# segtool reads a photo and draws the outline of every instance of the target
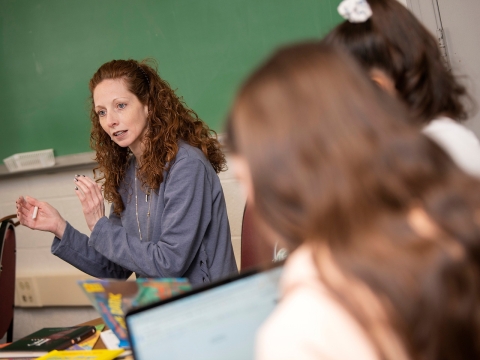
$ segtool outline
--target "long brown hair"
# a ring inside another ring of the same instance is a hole
[[[467,119],[468,115],[464,102],[472,100],[468,97],[465,89],[444,65],[436,40],[429,32],[415,17],[412,13],[396,0],[368,0],[373,13],[370,19],[362,23],[352,23],[345,21],[333,29],[323,40],[328,44],[335,44],[345,47],[367,71],[376,68],[384,71],[394,81],[395,87],[401,98],[407,105],[413,116],[423,123],[427,123],[441,115],[448,116],[458,121]]]
[[[91,116],[92,127],[90,140],[92,149],[96,150],[96,160],[99,165],[93,172],[101,174],[97,176],[97,181],[104,180],[104,196],[106,200],[113,202],[115,214],[120,214],[124,209],[124,205],[119,193],[118,189],[124,177],[128,161],[131,154],[128,148],[122,148],[112,141],[106,132],[101,127],[93,99],[93,91],[99,83],[106,79],[123,79],[129,91],[135,95],[143,105],[147,105],[149,110],[148,120],[148,130],[143,140],[145,148],[141,159],[136,159],[141,163],[137,175],[142,180],[142,185],[152,189],[157,189],[163,180],[163,173],[175,158],[178,151],[178,141],[182,140],[197,148],[201,149],[217,173],[226,169],[226,162],[215,132],[208,127],[197,115],[192,109],[188,108],[181,98],[177,96],[168,83],[158,75],[155,63],[151,60],[140,62],[133,60],[113,60],[102,65],[93,76],[89,84],[91,95]]]
[[[480,183],[464,174],[437,145],[419,133],[403,106],[374,87],[353,60],[336,48],[315,43],[307,43],[281,49],[247,79],[236,98],[227,127],[228,143],[233,152],[246,158],[251,172],[256,210],[263,220],[290,242],[292,249],[305,242],[314,250],[314,258],[322,280],[336,297],[365,329],[383,359],[471,359],[480,357],[479,339],[480,335],[480,276]],[[409,216],[416,209],[420,209],[436,227],[435,235],[419,234],[411,224]],[[325,267],[328,258],[338,271],[335,275]],[[360,300],[366,291],[373,295],[368,301]],[[375,310],[375,300],[381,305],[381,310]]]

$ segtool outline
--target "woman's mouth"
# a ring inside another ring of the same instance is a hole
[[[123,131],[118,131],[113,133],[113,137],[117,138],[120,137],[121,137],[126,134],[128,130],[121,130]]]

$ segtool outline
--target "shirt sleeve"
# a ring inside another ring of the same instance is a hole
[[[186,157],[174,162],[165,179],[164,208],[161,218],[155,221],[161,221],[161,232],[152,234],[158,238],[153,241],[141,241],[138,236],[129,235],[124,228],[115,222],[105,218],[100,219],[95,226],[89,240],[89,245],[111,261],[144,277],[181,277],[189,267],[198,251],[211,220],[212,197],[211,186],[205,166],[200,160],[195,158]]]
[[[92,276],[100,278],[112,278],[127,279],[132,273],[132,272],[112,262],[88,245],[88,236],[74,229],[68,222],[62,239],[55,237],[52,244],[51,249],[52,254],[57,256],[84,272]]]

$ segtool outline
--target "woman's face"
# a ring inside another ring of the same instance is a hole
[[[136,96],[128,90],[122,79],[107,79],[99,83],[93,91],[93,97],[95,108],[95,112],[98,114],[100,123],[103,129],[111,138],[115,143],[122,147],[129,147],[137,159],[141,157],[143,150],[142,140],[147,130],[147,125],[148,107],[142,104]]]

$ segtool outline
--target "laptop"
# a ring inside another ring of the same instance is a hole
[[[253,359],[256,332],[274,309],[279,299],[279,281],[284,263],[278,263],[271,268],[262,270],[252,270],[159,302],[131,310],[125,317],[131,347],[135,360],[187,359],[204,360],[237,360]]]

